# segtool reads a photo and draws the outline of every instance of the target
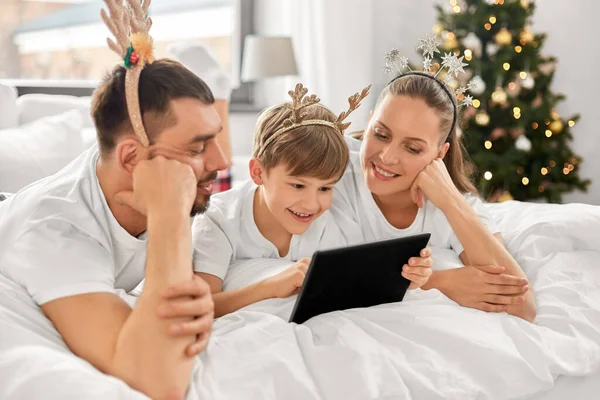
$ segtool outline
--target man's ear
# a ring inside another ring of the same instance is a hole
[[[266,173],[265,172],[264,168],[261,163],[257,158],[253,157],[250,161],[249,164],[249,168],[250,176],[254,183],[258,185],[262,185],[264,182],[263,178],[265,177],[262,175]]]
[[[138,141],[132,138],[126,138],[118,142],[115,150],[115,154],[119,167],[131,174],[139,161],[148,158],[143,147]]]
[[[450,147],[450,143],[446,142],[442,145],[442,146],[438,154],[438,158],[443,159],[447,153]]]

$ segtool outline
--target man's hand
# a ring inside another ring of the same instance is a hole
[[[173,285],[161,291],[161,298],[165,301],[162,301],[158,308],[158,315],[163,318],[171,318],[193,317],[193,320],[185,322],[176,322],[169,325],[168,329],[168,333],[173,336],[195,336],[197,340],[186,348],[186,355],[192,357],[203,351],[207,346],[214,318],[214,304],[209,285],[202,279],[195,274],[193,280]]]
[[[448,297],[462,306],[473,308],[488,312],[502,312],[507,311],[509,305],[523,304],[525,300],[524,295],[529,289],[528,282],[525,278],[504,274],[504,268],[496,266],[466,266],[464,267],[436,272],[443,275],[437,288]]]
[[[281,298],[285,298],[298,293],[304,281],[310,261],[310,258],[303,258],[284,271],[272,277],[265,280],[264,282],[268,289],[267,290],[272,294],[271,297]]]
[[[411,281],[409,286],[409,290],[419,288],[427,283],[432,273],[433,260],[431,256],[431,251],[428,247],[420,251],[420,257],[411,257],[408,264],[403,266],[402,276]]]
[[[127,205],[147,217],[150,210],[162,210],[181,211],[185,213],[190,213],[197,194],[197,180],[190,166],[174,159],[168,159],[161,155],[158,155],[152,159],[139,161],[133,171],[133,187],[131,191],[123,191],[116,194],[115,199],[117,203]]]

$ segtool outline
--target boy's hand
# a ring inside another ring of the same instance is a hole
[[[426,284],[432,274],[433,260],[431,256],[431,250],[428,248],[421,250],[420,257],[413,257],[409,259],[409,264],[403,266],[402,276],[411,281],[409,289],[414,289],[419,288]]]
[[[280,298],[285,298],[298,293],[304,281],[308,267],[310,263],[310,258],[303,258],[284,271],[264,281],[273,297]]]
[[[163,318],[185,318],[194,317],[192,321],[174,323],[169,326],[168,331],[170,335],[178,337],[183,336],[196,336],[196,341],[186,348],[186,355],[191,357],[197,355],[207,347],[210,334],[214,318],[214,305],[209,285],[202,279],[195,274],[193,280],[170,286],[162,291],[161,296],[164,300],[158,308],[158,315]]]

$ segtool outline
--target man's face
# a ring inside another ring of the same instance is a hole
[[[199,100],[191,98],[182,98],[171,101],[170,110],[175,123],[164,130],[153,140],[152,148],[156,149],[157,153],[163,153],[158,149],[164,149],[166,154],[173,153],[173,158],[190,166],[193,170],[197,179],[197,196],[191,214],[203,213],[207,209],[214,181],[217,176],[217,172],[228,167],[227,161],[216,139],[216,135],[222,131],[222,126],[220,118],[212,105],[205,104]]]

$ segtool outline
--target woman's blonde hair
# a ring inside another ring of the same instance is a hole
[[[375,108],[377,108],[388,95],[405,96],[423,100],[430,107],[435,110],[440,118],[440,143],[448,142],[450,146],[448,151],[443,160],[454,184],[461,193],[471,193],[477,195],[478,193],[470,178],[475,169],[466,152],[461,137],[457,135],[455,115],[457,101],[451,90],[447,91],[442,87],[444,83],[434,78],[420,75],[409,75],[399,77],[386,86],[378,98]],[[363,138],[364,132],[355,132],[349,135],[359,139]]]
[[[282,164],[286,164],[289,175],[314,177],[325,180],[341,178],[349,162],[349,151],[342,134],[334,127],[322,125],[302,125],[286,131],[281,131],[284,121],[292,116],[292,111],[285,103],[270,107],[262,112],[257,122],[254,134],[253,155],[260,161],[264,168],[268,170]],[[323,105],[317,103],[307,107],[302,110],[306,120],[321,120],[334,123],[338,117]]]

